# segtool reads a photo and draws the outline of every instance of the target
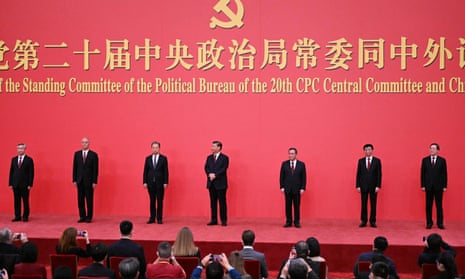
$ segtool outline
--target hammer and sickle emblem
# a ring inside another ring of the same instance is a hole
[[[244,9],[243,5],[240,0],[234,0],[236,4],[237,8],[237,12],[235,14],[228,6],[231,0],[221,0],[212,8],[218,13],[223,12],[231,21],[225,22],[220,20],[215,17],[212,17],[210,23],[210,28],[215,29],[217,26],[228,29],[231,28],[236,27],[240,28],[243,24]]]

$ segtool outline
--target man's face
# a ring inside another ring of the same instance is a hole
[[[430,148],[430,152],[431,156],[436,156],[438,153],[438,149],[436,145],[431,145]]]
[[[25,154],[25,149],[26,149],[24,145],[18,145],[17,148],[17,152],[19,156],[21,156]]]
[[[371,147],[366,147],[365,149],[364,147],[364,152],[366,157],[368,157],[372,156],[373,150]]]
[[[85,150],[89,149],[89,140],[87,138],[83,138],[81,141],[82,149]]]
[[[153,154],[158,154],[160,151],[160,146],[157,144],[152,144],[151,149]]]
[[[295,150],[292,149],[288,151],[289,160],[293,161],[294,160],[296,159],[297,154]]]
[[[212,153],[216,153],[215,154],[219,152],[220,152],[220,148],[217,144],[213,143],[211,147],[211,149]]]

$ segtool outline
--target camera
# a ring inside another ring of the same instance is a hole
[[[212,254],[211,257],[211,261],[214,262],[218,262],[220,259],[220,255],[218,254]]]
[[[23,233],[16,233],[14,234],[13,235],[13,241],[17,241],[21,240],[22,234]]]
[[[77,231],[77,236],[80,237],[85,237],[87,235],[87,231],[82,230],[78,230],[80,231]]]

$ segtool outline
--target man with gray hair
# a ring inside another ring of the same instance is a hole
[[[127,258],[120,262],[119,267],[119,272],[122,279],[135,279],[139,278],[139,274],[140,264],[137,258],[131,257],[132,258]]]
[[[26,155],[26,144],[20,142],[17,146],[17,156],[13,157],[11,161],[9,177],[9,188],[13,190],[14,196],[14,206],[15,216],[12,221],[15,222],[21,221],[27,222],[29,218],[30,211],[29,202],[29,194],[31,189],[33,185],[34,175],[34,163],[32,158]],[[23,203],[24,208],[22,218],[21,220],[21,200]]]
[[[0,254],[20,254],[20,250],[17,246],[13,244],[13,241],[20,241],[24,244],[28,242],[27,234],[23,233],[12,233],[12,231],[8,228],[3,228],[1,229],[0,230]]]
[[[173,255],[171,245],[167,242],[161,242],[158,246],[157,250],[157,254],[158,258],[154,262],[153,264],[147,264],[147,278],[150,279],[164,278],[181,279],[186,279],[186,273],[177,261]]]

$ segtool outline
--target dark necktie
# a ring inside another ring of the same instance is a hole
[[[21,168],[22,164],[22,157],[19,157],[18,166],[18,168]]]
[[[294,174],[295,169],[294,164],[293,160],[292,162],[291,160],[291,173]]]
[[[215,154],[213,155],[214,159],[214,163],[216,163],[217,159],[217,155]]]
[[[433,157],[432,160],[432,161],[431,163],[433,168],[435,165],[435,157]]]
[[[83,163],[85,164],[87,156],[87,152],[83,152]]]
[[[156,155],[153,160],[153,168],[156,169],[157,164]]]

